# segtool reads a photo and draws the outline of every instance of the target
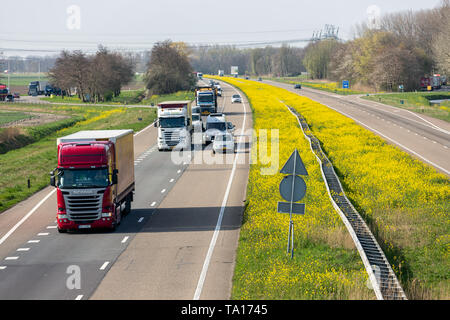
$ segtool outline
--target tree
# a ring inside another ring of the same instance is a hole
[[[432,43],[432,49],[433,53],[436,63],[439,72],[443,73],[449,76],[450,74],[450,0],[444,0],[442,6],[440,23],[441,21],[441,29],[439,33],[434,36]]]
[[[149,94],[167,94],[182,90],[190,90],[195,86],[196,80],[191,66],[185,51],[180,49],[179,44],[175,45],[169,40],[165,40],[167,41],[156,43],[152,50],[147,72],[144,78]]]
[[[334,40],[324,40],[312,43],[307,46],[303,63],[306,69],[312,78],[323,79],[328,77],[329,73],[329,67],[331,60],[332,55],[334,51],[338,44],[338,41]]]

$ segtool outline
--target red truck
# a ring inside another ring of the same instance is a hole
[[[58,167],[50,173],[50,184],[57,188],[57,219],[58,231],[62,233],[68,230],[103,228],[114,230],[121,220],[122,216],[128,214],[131,210],[131,204],[135,187],[134,168],[134,147],[132,130],[92,130],[88,131],[82,131],[57,139]]]

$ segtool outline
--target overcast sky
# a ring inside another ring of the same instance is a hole
[[[195,0],[66,0],[21,0],[7,1],[1,0],[0,27],[0,49],[5,55],[18,54],[10,49],[53,51],[80,49],[93,51],[100,43],[110,47],[119,47],[137,50],[141,48],[150,48],[154,42],[170,38],[175,41],[185,41],[192,44],[227,43],[240,44],[254,42],[267,42],[310,38],[314,32],[324,28],[325,23],[339,27],[339,36],[344,39],[351,39],[354,25],[368,20],[368,7],[376,8],[369,11],[373,14],[379,10],[381,15],[392,12],[432,8],[439,5],[440,0],[296,0],[237,0],[217,1]],[[36,54],[32,51],[22,51],[21,55]]]

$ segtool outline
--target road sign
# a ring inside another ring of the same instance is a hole
[[[292,212],[290,211],[291,209],[291,203],[289,202],[278,202],[278,208],[277,206],[278,212],[279,213],[287,213],[300,214],[304,214],[305,212],[305,204],[292,203]]]
[[[307,171],[297,150],[295,150],[291,155],[281,170],[280,173],[293,175],[308,175]]]
[[[287,202],[278,202],[278,213],[289,213],[290,217],[288,239],[287,252],[291,254],[291,259],[293,258],[294,252],[294,223],[292,219],[292,214],[305,214],[305,204],[301,204],[295,203],[303,198],[306,193],[306,184],[304,180],[296,175],[308,175],[307,171],[301,159],[297,149],[291,154],[291,155],[279,173],[289,174],[284,177],[280,184],[279,189],[281,195]]]
[[[349,89],[349,81],[348,80],[344,80],[342,83],[342,87],[345,89]]]
[[[306,184],[304,180],[300,177],[295,175],[289,175],[284,177],[280,184],[279,189],[281,195],[286,201],[290,201],[295,202],[300,201],[305,196],[306,192]]]

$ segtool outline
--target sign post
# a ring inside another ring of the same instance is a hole
[[[284,177],[280,184],[279,189],[282,198],[289,202],[278,202],[278,213],[289,213],[290,217],[287,248],[287,253],[291,255],[292,260],[294,253],[294,224],[292,218],[292,214],[305,214],[305,204],[301,204],[295,203],[303,199],[306,193],[306,184],[304,180],[297,175],[308,175],[305,167],[301,159],[297,149],[292,154],[279,173],[289,174]]]

